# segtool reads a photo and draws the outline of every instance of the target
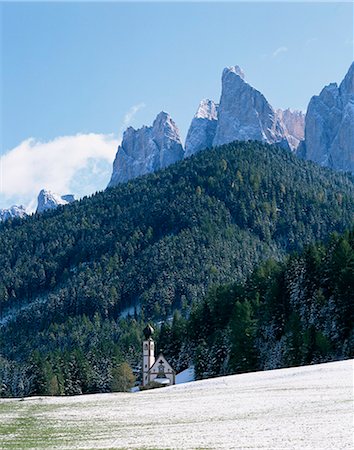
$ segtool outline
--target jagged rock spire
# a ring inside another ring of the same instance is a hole
[[[208,148],[212,146],[216,131],[218,110],[218,106],[214,101],[207,99],[203,99],[200,103],[190,126],[185,143],[185,156],[187,157],[201,150]]]
[[[262,94],[247,83],[244,79],[244,72],[237,66],[233,66],[224,69],[222,76],[222,91],[218,115],[218,122],[215,137],[213,143],[214,146],[225,144],[233,141],[256,140],[272,143],[278,143],[284,141],[285,137],[285,131],[275,111]]]
[[[131,127],[124,132],[122,142],[118,149],[113,165],[113,171],[111,179],[108,186],[111,187],[128,180],[163,168],[184,158],[184,150],[181,142],[178,128],[168,113],[164,112],[160,112],[154,121],[151,127],[144,126],[137,130]]]

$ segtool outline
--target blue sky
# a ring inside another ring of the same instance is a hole
[[[117,143],[126,125],[151,124],[158,111],[164,110],[170,113],[184,136],[200,99],[208,97],[218,101],[220,94],[220,78],[223,67],[237,64],[244,69],[247,81],[262,92],[274,107],[305,109],[311,96],[319,93],[323,86],[333,81],[341,81],[353,59],[353,3],[240,3],[236,2],[216,3],[204,2],[190,3],[150,2],[78,3],[1,3],[1,107],[1,148],[4,159],[12,150],[16,152],[15,162],[21,158],[21,152],[30,160],[29,154],[43,142],[47,142],[46,152],[57,152],[55,164],[60,157],[70,159],[70,146],[76,146],[75,135],[93,135],[99,144],[112,146],[112,152],[105,149],[103,156],[93,150],[84,159],[76,158],[74,170],[65,176],[59,171],[58,176],[64,176],[65,182],[51,183],[43,179],[53,189],[72,189],[74,176],[79,171],[82,183],[75,178],[75,188],[79,196],[105,186]],[[3,176],[0,208],[19,201],[26,191],[37,189],[41,182],[24,184],[17,191],[15,181],[8,189],[11,166]],[[61,149],[47,143],[62,137],[71,137]],[[92,178],[82,169],[92,170],[92,164],[97,175]],[[30,194],[21,202],[29,204]],[[22,169],[30,172],[33,164]]]

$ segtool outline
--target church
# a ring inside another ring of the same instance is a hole
[[[176,383],[176,375],[175,371],[164,357],[161,352],[155,360],[155,344],[152,336],[155,330],[148,324],[143,331],[145,338],[143,342],[143,356],[142,379],[142,386],[145,386],[152,382],[158,383],[162,385],[172,385]]]

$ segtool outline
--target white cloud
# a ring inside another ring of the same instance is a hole
[[[97,190],[104,189],[108,183],[112,168],[112,164],[119,141],[113,134],[97,134],[91,133],[59,137],[47,142],[43,142],[30,138],[24,141],[0,158],[1,175],[0,180],[0,207],[8,207],[14,204],[23,204],[31,210],[35,208],[37,196],[42,187],[61,194],[71,193],[79,197],[90,194]]]
[[[275,58],[281,54],[282,53],[284,53],[288,51],[288,48],[284,46],[282,46],[278,48],[273,52],[272,57]]]
[[[17,146],[11,149],[0,158],[0,208],[7,208],[15,204],[25,206],[30,211],[35,210],[39,191],[44,188],[60,194],[73,194],[78,198],[106,188],[112,172],[112,165],[120,140],[112,134],[101,134],[89,133],[70,136],[61,136],[47,142],[43,142],[33,138],[26,139]],[[145,107],[145,103],[142,102],[131,107],[124,116],[121,132],[131,123],[138,111]]]
[[[125,128],[130,125],[134,117],[141,109],[145,108],[146,104],[142,102],[142,103],[137,104],[132,106],[125,115],[123,121],[123,128]]]

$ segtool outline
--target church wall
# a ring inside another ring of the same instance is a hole
[[[175,374],[172,372],[165,372],[165,376],[170,380],[170,385],[175,384]],[[158,373],[156,372],[150,372],[150,381],[152,381],[157,377]]]
[[[159,369],[161,363],[163,367],[163,372],[166,378],[170,379],[170,385],[175,384],[175,373],[174,371],[168,362],[162,354],[160,353],[156,359],[154,364],[153,365],[150,369],[150,381],[152,381],[159,376]]]

